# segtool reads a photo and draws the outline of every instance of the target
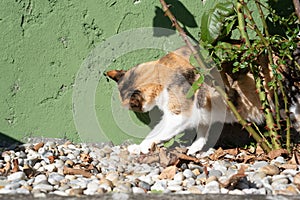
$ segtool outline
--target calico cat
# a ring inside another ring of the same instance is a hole
[[[192,52],[185,46],[177,50],[166,55],[158,60],[140,64],[127,71],[123,70],[115,70],[109,71],[105,74],[118,83],[118,88],[123,106],[136,112],[148,112],[156,106],[163,112],[162,119],[145,138],[140,145],[132,145],[128,147],[129,151],[137,153],[148,153],[149,149],[153,143],[157,143],[168,140],[185,130],[195,128],[197,131],[197,136],[195,140],[188,149],[188,154],[193,154],[201,150],[206,143],[208,136],[210,125],[215,122],[230,123],[237,121],[218,92],[209,83],[203,82],[192,98],[187,98],[187,93],[194,81],[198,79],[199,75],[195,73],[195,68],[190,64],[189,59]],[[264,117],[261,110],[261,105],[252,76],[248,72],[234,74],[229,72],[233,70],[222,70],[220,75],[229,97],[234,103],[242,117],[247,120],[260,124],[264,122]],[[299,124],[300,118],[300,95],[293,102],[295,106],[292,107],[293,116]],[[267,80],[271,78],[271,71],[268,67],[268,63],[265,63],[262,57],[260,65],[265,65],[263,74]],[[272,95],[267,86],[266,87],[268,94]]]

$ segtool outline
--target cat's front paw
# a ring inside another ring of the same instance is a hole
[[[131,144],[133,145],[129,145],[127,148],[127,149],[130,154],[134,154],[139,155],[141,153],[145,154],[149,153],[149,148],[151,148],[147,146],[149,145],[141,144],[139,145],[135,144]]]
[[[197,148],[191,148],[191,146],[188,150],[187,155],[195,155],[197,151],[198,153],[199,149]]]
[[[141,149],[140,145],[134,144],[130,145],[127,147],[127,149],[130,154],[134,154],[139,155],[141,153]]]

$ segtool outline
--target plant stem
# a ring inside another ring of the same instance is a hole
[[[219,86],[215,86],[216,89],[221,95],[225,100],[229,107],[232,111],[238,121],[249,133],[258,143],[260,143],[263,149],[267,153],[271,151],[270,145],[266,139],[261,137],[260,136],[241,116],[238,112],[234,105],[229,99],[227,95],[223,89]],[[204,64],[204,62],[199,55],[196,49],[192,45],[184,31],[179,24],[178,24],[176,19],[168,8],[167,4],[164,0],[160,0],[163,10],[168,17],[171,21],[183,39],[187,45],[191,50],[196,60],[200,67],[206,71],[208,71]],[[249,39],[248,37],[249,45],[250,43]]]
[[[238,20],[238,27],[241,34],[242,40],[244,40],[245,43],[249,48],[251,45],[248,34],[247,35],[246,29],[244,16],[243,9],[243,5],[239,2],[237,2],[237,7],[236,5]]]
[[[286,95],[284,91],[284,88],[281,81],[279,84],[279,88],[280,87],[283,97],[284,101],[284,109],[286,117],[285,122],[286,120],[286,148],[290,154],[291,152],[291,146],[290,142],[291,138],[290,133],[291,125],[290,116],[289,118],[290,112],[289,114],[288,100]]]
[[[264,89],[262,81],[259,77],[256,82],[257,84],[257,88],[259,91],[259,96],[262,103],[263,109],[265,112],[266,123],[269,130],[273,148],[276,149],[280,149],[281,147],[280,141],[278,139],[278,134],[274,125],[274,119],[272,113],[270,109],[270,105],[267,98],[266,92]],[[269,44],[269,43],[265,38],[261,32],[257,27],[255,22],[252,16],[251,12],[246,4],[241,0],[243,2],[242,5],[246,12],[252,28],[257,34],[263,43],[266,47],[268,56],[269,63],[272,67],[274,66],[272,49]],[[277,90],[277,84],[274,84],[273,91],[275,103],[276,121],[277,128],[281,128],[280,121],[279,104]],[[271,69],[275,72],[274,76],[275,82],[276,83],[279,81],[276,76],[276,72],[275,69]],[[264,26],[264,30],[268,28]],[[265,25],[267,24],[262,24]]]
[[[226,102],[229,107],[235,116],[238,121],[248,132],[255,140],[256,142],[260,144],[264,151],[268,153],[269,152],[271,151],[270,146],[271,146],[265,138],[260,136],[251,126],[249,126],[248,122],[243,119],[238,112],[234,105],[230,100],[225,92],[219,86],[215,86],[216,90],[222,95]]]
[[[169,9],[169,8],[165,1],[164,0],[160,0],[160,2],[162,6],[162,8],[165,14],[171,21],[173,26],[175,26],[175,27],[184,41],[190,49],[191,50],[194,57],[199,65],[198,66],[206,72],[209,70],[206,68],[206,66],[198,53],[198,52],[194,47],[190,41],[188,37],[181,26],[178,23],[176,19]]]

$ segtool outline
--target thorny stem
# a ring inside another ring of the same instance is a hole
[[[274,87],[274,92],[275,110],[276,116],[275,116],[277,128],[277,130],[281,130],[280,116],[279,103],[279,98],[277,92],[277,84],[275,84]],[[269,34],[267,24],[265,19],[264,14],[262,10],[261,5],[259,0],[255,0],[255,3],[258,10],[265,34],[267,38],[269,38]],[[257,34],[260,36],[261,40],[265,40],[263,44],[267,45],[268,55],[269,61],[271,65],[271,67],[274,63],[273,61],[272,50],[268,43],[265,39],[262,34]],[[250,13],[250,20],[252,23],[253,27],[255,27],[257,33],[260,32],[255,24],[255,23],[248,8],[245,9],[248,9],[248,13]],[[278,80],[276,76],[274,77],[274,78],[276,82],[280,82],[280,80]],[[276,73],[274,74],[276,75]]]
[[[268,100],[266,97],[266,92],[263,87],[262,80],[258,79],[257,84],[257,88],[259,91],[259,96],[261,101],[263,105],[263,108],[265,112],[266,123],[269,130],[270,135],[272,143],[274,149],[280,149],[281,145],[278,139],[278,134],[275,127],[274,123],[274,119],[272,114]],[[242,0],[240,0],[240,2],[245,10],[247,14],[247,16],[251,24],[251,28],[255,31],[263,43],[266,47],[268,55],[269,65],[274,66],[272,50],[268,42],[260,31],[257,27],[255,22],[249,9],[246,3]],[[276,116],[277,127],[280,128],[280,119],[279,106],[277,90],[277,86],[278,85],[274,84],[273,90],[275,102],[275,106]],[[280,81],[275,77],[274,77],[276,81]],[[265,29],[268,27],[264,27]]]
[[[291,150],[291,146],[290,142],[291,138],[290,131],[291,127],[291,123],[289,115],[290,115],[289,110],[288,104],[288,100],[283,87],[282,82],[279,82],[279,86],[281,90],[283,96],[284,102],[284,108],[286,120],[286,148],[290,154]]]
[[[236,117],[238,121],[248,132],[255,140],[256,142],[260,144],[264,151],[268,152],[267,153],[271,151],[270,147],[268,146],[271,146],[268,142],[264,137],[260,137],[258,133],[248,124],[248,122],[243,119],[238,112],[234,105],[230,100],[225,92],[219,86],[215,86],[216,90],[225,98],[227,104]]]
[[[162,6],[163,10],[165,14],[171,21],[173,26],[175,26],[175,27],[184,41],[190,49],[191,50],[194,57],[199,65],[200,69],[201,68],[207,72],[208,70],[206,67],[206,66],[203,61],[199,55],[197,50],[194,47],[190,41],[188,37],[181,26],[178,23],[176,19],[169,9],[169,7],[164,0],[160,0],[160,2]]]
[[[247,35],[246,29],[244,17],[243,8],[242,4],[239,2],[237,2],[237,8],[236,6],[237,10],[238,22],[238,27],[241,34],[242,38],[247,46],[250,47],[251,45],[248,34]]]
[[[227,104],[230,108],[235,116],[239,122],[249,133],[257,142],[261,144],[262,147],[267,153],[271,151],[270,146],[269,148],[270,145],[266,139],[261,137],[260,136],[241,116],[235,107],[235,106],[230,100],[227,95],[224,91],[220,86],[215,86],[216,89],[221,95],[225,100]],[[197,51],[193,46],[189,40],[183,29],[181,27],[177,22],[176,18],[173,15],[169,9],[165,1],[164,0],[160,0],[163,10],[168,17],[171,21],[187,45],[191,50],[196,60],[200,67],[206,71],[207,71],[207,69],[204,64],[204,62],[199,55]]]
[[[261,5],[259,0],[255,0],[255,3],[257,8],[260,15],[261,20],[264,28],[265,35],[268,37],[269,37],[269,33],[267,28],[267,24],[265,19],[264,14],[262,10]]]

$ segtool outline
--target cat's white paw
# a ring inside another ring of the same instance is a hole
[[[140,145],[134,144],[130,145],[127,147],[127,149],[130,154],[134,154],[139,155],[141,153],[141,149]]]
[[[198,153],[199,149],[191,146],[188,150],[187,155],[195,155],[196,153],[197,151]]]
[[[139,155],[141,153],[145,154],[149,153],[149,151],[150,145],[143,143],[139,144],[141,145],[133,144],[128,146],[127,149],[130,154],[134,154]]]

